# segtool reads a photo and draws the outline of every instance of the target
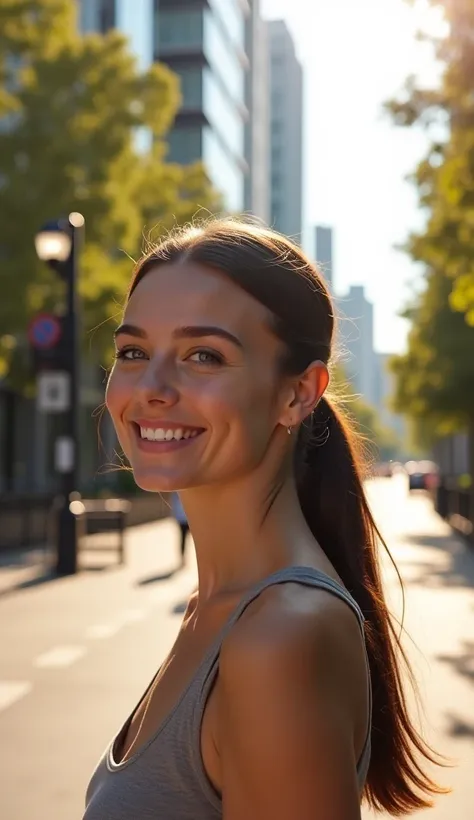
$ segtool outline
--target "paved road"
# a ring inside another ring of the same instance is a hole
[[[128,560],[126,568],[114,568],[109,555],[86,555],[84,561],[88,568],[78,577],[30,585],[11,591],[12,583],[23,581],[17,570],[0,579],[0,817],[4,820],[77,820],[82,816],[83,794],[92,769],[107,742],[133,707],[179,629],[182,606],[195,582],[193,555],[186,570],[172,573],[178,557],[177,535],[172,521],[131,530],[128,539]],[[378,521],[386,534],[405,581],[407,602],[406,625],[418,649],[409,646],[425,701],[428,734],[442,752],[458,760],[458,766],[442,776],[455,787],[452,796],[440,799],[428,817],[433,820],[472,820],[474,803],[474,557],[436,516],[424,496],[408,497],[403,482],[396,480],[377,481],[370,485],[370,496]],[[395,607],[400,603],[394,573],[386,566],[387,589]]]

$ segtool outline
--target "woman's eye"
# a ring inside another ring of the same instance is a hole
[[[145,356],[144,352],[138,348],[125,348],[120,350],[116,351],[115,357],[120,360],[131,361],[144,358]]]
[[[222,364],[223,360],[219,354],[206,350],[199,350],[191,354],[187,359],[201,365],[215,365]]]

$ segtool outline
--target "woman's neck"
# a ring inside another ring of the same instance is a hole
[[[282,567],[314,558],[315,542],[301,511],[293,478],[288,478],[278,485],[269,482],[259,486],[256,480],[247,479],[229,485],[192,489],[181,494],[195,544],[199,581],[199,599],[203,603],[224,594],[244,591],[253,584]]]

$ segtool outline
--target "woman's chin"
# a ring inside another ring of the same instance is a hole
[[[137,469],[133,469],[134,480],[139,488],[146,492],[167,493],[175,492],[188,486],[184,476],[170,475],[165,475],[160,472],[149,470]]]

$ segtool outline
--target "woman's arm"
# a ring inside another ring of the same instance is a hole
[[[221,764],[224,820],[360,820],[360,800],[356,776],[355,727],[361,718],[353,713],[362,700],[354,695],[354,689],[363,685],[364,667],[360,662],[362,646],[359,628],[354,617],[344,604],[337,603],[338,613],[347,622],[342,645],[334,646],[334,632],[324,613],[292,613],[279,623],[258,613],[237,624],[223,648],[220,661],[218,705],[218,748]]]

